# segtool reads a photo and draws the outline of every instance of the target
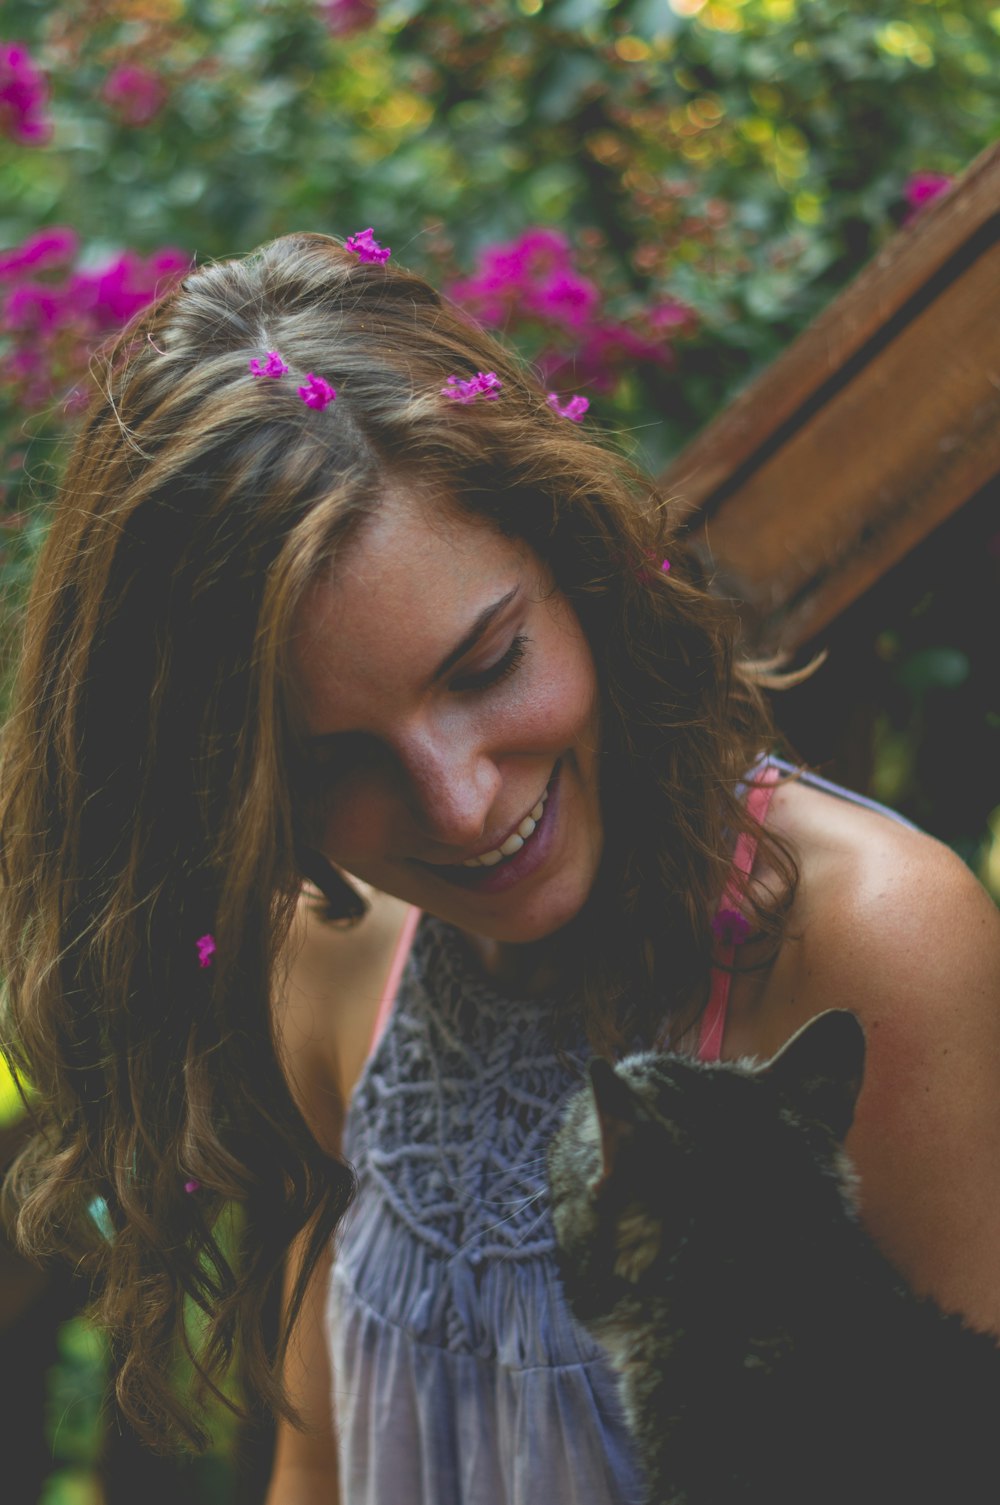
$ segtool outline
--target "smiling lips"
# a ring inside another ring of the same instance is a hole
[[[533,834],[541,818],[548,793],[546,788],[536,804],[499,848],[489,850],[462,863],[463,868],[494,867],[519,851]]]

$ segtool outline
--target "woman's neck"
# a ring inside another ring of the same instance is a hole
[[[493,981],[527,996],[540,995],[552,991],[560,974],[557,952],[559,948],[550,936],[535,942],[516,944],[502,942],[469,932],[462,932],[463,940],[476,965]]]

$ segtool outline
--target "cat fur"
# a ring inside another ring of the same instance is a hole
[[[806,1025],[771,1062],[706,1065],[663,1053],[633,1055],[616,1066],[592,1062],[591,1084],[575,1094],[550,1150],[550,1189],[563,1284],[575,1315],[605,1347],[619,1376],[622,1401],[647,1477],[651,1505],[982,1505],[1000,1501],[1000,1351],[993,1336],[975,1332],[910,1291],[861,1226],[857,1214],[857,1181],[843,1146],[864,1072],[864,1035],[853,1014],[835,1009]]]

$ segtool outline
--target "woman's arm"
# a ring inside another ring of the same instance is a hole
[[[296,1429],[283,1419],[278,1422],[272,1480],[264,1505],[338,1505],[340,1498],[337,1454],[333,1428],[330,1367],[325,1332],[324,1304],[331,1263],[329,1252],[317,1265],[288,1347],[284,1375],[289,1398],[303,1421],[305,1430]],[[286,1302],[298,1270],[299,1252],[296,1247],[290,1255],[285,1284]]]
[[[788,786],[775,796],[776,816],[802,857],[802,881],[768,998],[768,1032],[763,1055],[812,1016],[831,1006],[852,1009],[866,1028],[866,1076],[848,1146],[860,1174],[862,1211],[867,1228],[917,1292],[930,1295],[946,1310],[961,1312],[972,1325],[1000,1333],[1000,913],[966,866],[942,844],[877,815],[809,790]]]
[[[368,891],[369,913],[356,927],[344,930],[322,921],[306,897],[301,901],[275,1006],[277,1035],[288,1081],[316,1139],[333,1155],[341,1154],[344,1109],[369,1052],[377,1011],[407,907],[394,899]],[[266,1505],[336,1505],[340,1498],[326,1331],[325,1301],[330,1271],[330,1254],[317,1265],[289,1344],[284,1375],[288,1393],[306,1428],[300,1431],[282,1419],[278,1424],[274,1465]],[[285,1282],[286,1302],[299,1269],[300,1250],[297,1246],[290,1252]]]
[[[841,938],[840,967],[844,1003],[856,1010],[866,1029],[869,1050],[865,1084],[848,1146],[860,1171],[863,1219],[877,1241],[918,1292],[931,1295],[945,1310],[961,1312],[972,1325],[1000,1333],[1000,913],[961,861],[942,847],[933,856],[907,867],[887,866],[866,892],[858,892]],[[875,917],[886,916],[881,932]]]

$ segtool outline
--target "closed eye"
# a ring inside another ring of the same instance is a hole
[[[529,640],[525,634],[515,636],[506,652],[492,665],[481,671],[463,675],[453,681],[451,688],[456,692],[476,691],[497,685],[516,671],[524,658]]]

